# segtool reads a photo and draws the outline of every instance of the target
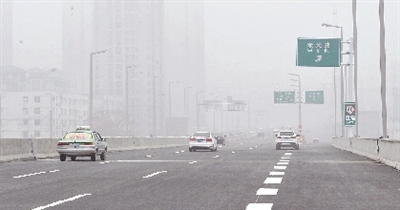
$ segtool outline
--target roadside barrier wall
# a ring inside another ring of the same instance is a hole
[[[0,139],[0,162],[5,161],[9,161],[21,159],[31,159],[42,158],[57,157],[56,147],[59,139],[39,138],[18,138],[14,139]],[[103,136],[107,141],[109,151],[116,151],[140,149],[163,147],[170,147],[188,145],[190,136],[168,136],[146,137],[109,136]],[[227,143],[241,139],[245,139],[249,138],[246,134],[240,135],[231,135],[226,138]]]
[[[400,170],[400,139],[389,139],[367,138],[332,138],[332,146],[342,150],[348,151],[358,155],[367,157],[374,160],[378,161],[393,167]]]
[[[56,149],[57,143],[60,139],[36,138],[25,138],[23,139],[0,139],[0,161],[9,161],[19,159],[34,159],[39,158],[54,157],[58,156]],[[105,136],[109,151],[113,151],[130,150],[147,148],[162,147],[169,147],[187,145],[189,141],[189,137],[182,136],[178,137],[109,137]]]

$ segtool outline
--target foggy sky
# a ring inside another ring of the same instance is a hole
[[[205,10],[205,46],[207,93],[214,93],[205,98],[233,95],[238,99],[245,99],[258,109],[268,105],[272,99],[274,90],[293,90],[288,73],[295,73],[301,75],[303,90],[325,90],[327,99],[332,100],[333,96],[332,91],[333,77],[332,68],[324,68],[296,67],[296,46],[298,37],[340,37],[340,29],[322,27],[321,23],[325,23],[342,26],[345,41],[352,36],[352,0],[335,1],[321,0],[275,1],[271,0],[259,1],[211,1],[205,0],[204,6]],[[62,21],[61,1],[14,1],[14,64],[19,67],[26,68],[40,67],[45,68],[61,68]],[[359,98],[361,109],[380,111],[379,25],[378,0],[357,1]],[[396,0],[385,0],[385,13],[388,89],[388,104],[390,105],[391,90],[400,86],[399,66],[400,46],[400,2]]]

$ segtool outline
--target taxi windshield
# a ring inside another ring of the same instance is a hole
[[[90,139],[94,138],[92,136],[92,134],[88,133],[69,133],[65,135],[64,138],[65,140],[80,139]]]

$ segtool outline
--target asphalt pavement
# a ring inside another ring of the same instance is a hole
[[[187,146],[133,150],[108,153],[106,161],[90,161],[90,158],[79,158],[75,161],[68,160],[62,163],[58,158],[39,159],[35,161],[16,161],[0,163],[0,210],[28,209],[41,210],[45,209],[58,210],[88,209],[137,210],[202,210],[315,209],[391,209],[400,209],[400,172],[392,167],[334,148],[327,143],[312,143],[301,145],[300,150],[276,150],[272,140],[254,138],[231,141],[219,147],[217,152],[203,151],[189,152]]]

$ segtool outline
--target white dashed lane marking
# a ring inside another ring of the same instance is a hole
[[[57,202],[52,203],[45,206],[41,206],[33,209],[31,210],[42,210],[47,208],[56,206],[66,202],[72,201],[92,194],[88,193],[87,193],[85,194],[78,195],[67,199],[57,201]]]
[[[256,195],[277,195],[278,191],[278,189],[268,188],[261,188],[257,191]]]
[[[272,196],[277,195],[279,189],[271,188],[259,188],[256,194],[257,196],[256,203],[250,203],[246,206],[246,210],[271,210],[273,206],[273,203],[257,203],[260,197],[263,196]],[[273,177],[267,177],[264,182],[264,184],[268,185],[273,184],[281,184],[283,179],[283,177],[275,177],[278,176],[284,176],[286,172],[280,171],[273,171],[268,174],[271,176],[275,176]],[[289,164],[290,156],[293,154],[289,152],[286,152],[281,158],[277,164],[277,166],[274,166],[274,169],[279,170],[284,170],[286,169],[288,164]]]
[[[273,171],[272,173],[271,171],[269,175],[274,176],[281,176],[285,175],[285,172],[277,172]]]
[[[277,177],[268,177],[264,182],[264,184],[281,184],[283,178]]]
[[[283,170],[284,170],[288,167],[286,166],[274,166],[274,169]]]
[[[246,210],[271,210],[273,205],[272,203],[251,203],[247,205]]]
[[[45,171],[40,171],[42,172],[38,172],[26,174],[15,176],[12,177],[16,179],[23,178],[33,176],[42,174],[46,174],[47,172]],[[47,171],[50,173],[54,173],[59,171],[61,170],[50,170],[52,171]]]
[[[167,173],[167,171],[159,171],[145,176],[142,177],[144,178],[150,178],[159,174],[163,173]]]
[[[278,162],[277,165],[288,165],[288,162]]]

